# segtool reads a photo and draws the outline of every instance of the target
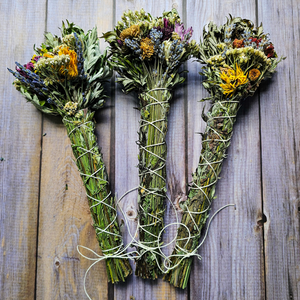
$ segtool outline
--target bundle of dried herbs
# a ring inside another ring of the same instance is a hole
[[[164,204],[166,196],[166,165],[167,147],[165,139],[167,131],[167,120],[173,88],[185,80],[178,72],[180,65],[187,60],[195,49],[196,45],[195,41],[190,41],[192,33],[192,28],[185,30],[176,10],[166,12],[160,17],[154,18],[143,10],[125,12],[113,31],[108,32],[103,36],[110,45],[112,56],[112,62],[119,75],[118,81],[123,84],[124,90],[127,93],[133,90],[138,91],[141,116],[138,145],[139,145],[139,177],[140,181],[138,201],[139,205],[139,254],[136,266],[136,275],[145,278],[156,279],[161,272],[160,234],[163,228]]]
[[[112,76],[106,53],[101,55],[96,27],[85,34],[81,28],[67,21],[67,25],[63,24],[61,31],[62,37],[54,36],[50,33],[45,33],[45,41],[40,47],[36,49],[31,61],[24,65],[17,63],[16,71],[9,70],[17,79],[12,83],[25,97],[30,102],[43,113],[61,116],[71,141],[73,151],[86,191],[98,241],[106,260],[108,280],[114,283],[122,281],[132,272],[128,259],[121,257],[123,246],[118,223],[114,200],[110,191],[106,168],[101,154],[99,150],[94,132],[95,126],[94,111],[102,107],[104,103],[104,82]]]
[[[218,28],[212,21],[203,32],[203,39],[200,43],[198,58],[200,63],[204,64],[202,75],[207,78],[202,84],[211,96],[202,100],[212,100],[212,106],[209,112],[202,117],[207,124],[202,141],[202,149],[198,166],[194,174],[188,195],[188,199],[183,205],[184,214],[178,232],[176,245],[172,255],[170,271],[165,275],[165,279],[173,285],[184,289],[187,285],[190,273],[193,255],[197,250],[202,229],[208,217],[208,212],[212,201],[215,197],[215,187],[220,174],[223,160],[226,156],[226,151],[230,144],[237,113],[241,105],[243,99],[254,94],[263,79],[271,77],[277,65],[283,58],[278,59],[273,45],[270,41],[267,34],[264,35],[262,25],[255,29],[251,20],[230,17],[226,23]]]

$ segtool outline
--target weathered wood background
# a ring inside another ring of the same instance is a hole
[[[199,41],[203,26],[212,20],[221,24],[229,14],[250,19],[257,24],[263,22],[265,31],[269,33],[278,53],[288,58],[278,66],[278,73],[260,88],[257,94],[246,102],[239,114],[233,139],[217,190],[217,197],[212,206],[212,212],[229,203],[236,203],[236,209],[231,207],[221,212],[212,223],[208,238],[199,252],[203,258],[202,262],[195,259],[188,288],[184,291],[175,289],[161,280],[150,282],[131,276],[126,283],[115,286],[108,284],[104,262],[99,262],[87,276],[87,289],[92,299],[122,300],[167,299],[187,300],[191,299],[267,299],[271,300],[300,299],[299,177],[300,101],[299,35],[300,5],[299,0],[203,0],[189,1],[81,0],[0,0],[1,31],[0,56],[1,117],[0,123],[0,300],[59,299],[86,299],[83,286],[84,275],[91,262],[81,257],[76,250],[76,245],[83,245],[99,252],[83,187],[73,159],[70,143],[60,119],[44,116],[24,100],[11,84],[13,79],[5,67],[14,68],[15,60],[25,64],[32,55],[32,44],[39,45],[43,40],[43,32],[48,31],[58,34],[61,20],[69,19],[87,30],[97,25],[99,34],[111,29],[125,10],[143,8],[155,16],[173,7],[177,8],[187,26],[193,26],[195,39]],[[189,71],[186,83],[176,90],[169,117],[168,148],[168,190],[173,202],[185,197],[186,187],[197,164],[201,147],[201,136],[196,133],[204,131],[204,123],[200,117],[204,103],[197,102],[207,94],[201,85],[200,64],[191,62],[186,65]],[[109,172],[112,189],[118,196],[138,185],[137,136],[139,115],[135,93],[125,96],[113,80],[109,88],[111,96],[105,108],[97,114],[97,136]],[[122,202],[122,207],[130,217],[130,228],[135,229],[136,193],[132,192]],[[166,215],[166,223],[175,219],[169,208]],[[164,239],[169,239],[176,229],[170,227]],[[101,48],[105,49],[105,43],[101,40]]]

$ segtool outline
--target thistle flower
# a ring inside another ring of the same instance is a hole
[[[175,28],[174,32],[177,33],[181,40],[185,42],[188,42],[192,36],[193,32],[192,26],[186,30],[185,31],[184,26],[183,24],[175,23]]]
[[[159,26],[155,27],[154,28],[162,32],[163,34],[162,41],[165,41],[170,39],[171,38],[174,31],[174,27],[167,18],[164,18],[163,21],[163,26]]]

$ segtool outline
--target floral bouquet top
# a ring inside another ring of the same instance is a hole
[[[262,25],[255,29],[251,21],[237,17],[232,19],[231,15],[226,24],[218,27],[213,23],[209,23],[207,31],[204,29],[203,36],[203,40],[200,44],[200,48],[198,56],[200,62],[205,64],[203,73],[207,78],[202,85],[210,92],[211,96],[203,100],[211,99],[215,101],[221,98],[244,98],[248,96],[253,95],[262,80],[272,76],[279,61],[277,57],[274,47],[267,34],[263,32]]]
[[[45,34],[46,41],[39,48],[35,48],[35,53],[30,61],[24,65],[17,63],[16,71],[9,70],[16,78],[14,85],[25,97],[29,101],[33,104],[40,110],[45,113],[56,115],[73,115],[81,109],[89,108],[95,110],[101,107],[104,103],[103,94],[103,82],[112,76],[111,70],[106,61],[106,54],[102,55],[99,48],[96,28],[85,34],[81,28],[72,23],[68,22],[67,26],[63,23],[62,30],[62,38],[50,33]]]
[[[114,65],[121,75],[119,81],[123,83],[125,91],[128,92],[134,89],[142,90],[146,88],[148,73],[144,71],[146,66],[153,76],[159,78],[157,82],[158,86],[170,87],[183,81],[177,71],[182,62],[186,61],[197,48],[195,41],[190,41],[193,31],[191,27],[185,30],[176,10],[164,12],[162,16],[154,18],[142,9],[139,11],[131,11],[125,12],[115,28],[114,31],[107,32],[103,37],[109,42]]]

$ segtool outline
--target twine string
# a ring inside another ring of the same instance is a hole
[[[102,255],[97,254],[96,252],[84,246],[77,245],[77,252],[84,258],[93,262],[85,272],[84,281],[84,290],[89,300],[92,300],[88,294],[86,288],[86,277],[93,266],[99,262],[108,258],[125,259],[135,260],[141,258],[146,251],[153,253],[160,271],[165,274],[179,266],[183,260],[194,256],[200,260],[203,258],[197,252],[206,240],[211,223],[218,213],[230,206],[235,206],[235,204],[228,204],[221,207],[211,216],[206,228],[203,238],[196,248],[191,251],[179,246],[178,241],[186,240],[185,246],[193,239],[198,237],[200,233],[200,229],[195,220],[194,215],[202,214],[208,211],[211,206],[211,201],[205,192],[204,189],[209,187],[216,183],[218,179],[216,172],[214,171],[215,180],[204,186],[200,186],[193,182],[189,185],[190,189],[198,190],[204,195],[208,205],[203,211],[191,211],[185,203],[184,206],[184,213],[188,213],[197,231],[196,235],[193,235],[187,226],[179,221],[177,209],[171,200],[166,194],[166,197],[175,215],[176,221],[164,226],[157,236],[152,234],[145,228],[154,224],[154,223],[143,225],[138,221],[136,229],[133,234],[129,229],[129,220],[120,203],[130,193],[139,189],[142,189],[149,194],[163,196],[140,185],[125,192],[116,202],[116,208],[105,202],[111,195],[111,192],[102,201],[86,195],[96,202],[92,207],[95,207],[102,204],[106,205],[115,211],[115,215],[114,219],[110,225],[117,219],[117,207],[123,216],[124,221],[130,240],[126,246],[122,242],[119,246],[106,250],[102,250]],[[178,232],[168,243],[162,244],[161,239],[163,233],[169,226],[182,226],[186,229],[187,237],[178,239]],[[157,239],[151,242],[140,242],[137,238],[140,228]],[[229,101],[218,101],[213,105],[219,105],[226,111],[226,115],[221,117],[210,117],[210,119],[221,118],[228,118],[233,125],[232,119],[237,115],[229,115],[223,105]],[[220,163],[224,160],[225,156],[220,160],[213,162],[208,161],[201,153],[200,157],[205,161],[197,166],[209,167],[214,170],[212,165]],[[163,253],[163,248],[168,247],[175,242],[175,248],[179,249],[180,253],[168,255]],[[229,141],[231,136],[224,140],[219,133],[208,125],[208,130],[212,129],[220,139],[213,139],[216,141],[220,141],[225,144]],[[109,226],[103,229],[97,227],[97,234],[103,233],[121,236],[112,232],[108,231]],[[147,169],[146,172],[160,176],[157,172],[165,166],[165,159],[159,157],[163,162],[163,166],[155,170],[151,170]],[[151,155],[158,156],[146,148],[148,148],[165,143],[154,144],[156,145],[140,146]],[[149,94],[148,96],[158,103],[149,103],[148,105],[160,105],[163,109],[163,103],[168,101],[160,102]],[[82,176],[90,177],[95,176],[95,179],[104,180],[96,175],[102,168],[90,175],[86,174],[82,174]],[[151,125],[157,129],[155,123],[157,120],[151,122],[143,120],[146,124],[140,124],[140,128],[147,125]],[[96,258],[85,255],[80,251],[80,247],[92,253]],[[172,257],[180,257],[176,264],[170,265]],[[81,126],[85,126],[88,122],[80,124],[69,133],[70,135],[77,128]],[[93,153],[92,150],[80,149],[86,152],[82,156],[89,153]],[[160,222],[162,221],[154,215],[150,214],[153,218]],[[139,249],[139,251],[135,250],[127,251],[129,247]],[[163,88],[158,88],[148,91],[149,92],[156,90],[167,90]],[[160,256],[162,260],[162,266],[156,257]],[[211,141],[209,138],[201,142],[203,143]],[[105,252],[116,250],[113,254]],[[234,102],[238,103],[238,101],[230,101]]]
[[[166,178],[158,172],[166,168],[166,159],[160,155],[153,152],[152,149],[158,146],[162,146],[166,144],[165,137],[166,133],[157,125],[166,120],[164,117],[153,120],[148,120],[144,118],[141,118],[139,131],[141,132],[144,127],[153,128],[160,137],[161,142],[144,145],[139,141],[137,143],[139,146],[141,152],[146,152],[149,156],[157,158],[159,163],[157,163],[158,166],[154,169],[148,167],[144,165],[142,170],[139,170],[139,178],[145,177],[149,174],[153,178],[160,178],[165,186],[166,182]],[[164,260],[166,257],[163,253],[160,246],[161,242],[160,241],[161,234],[154,234],[148,229],[154,226],[159,226],[163,221],[160,216],[164,216],[164,210],[156,211],[155,214],[144,210],[143,203],[139,203],[139,212],[146,217],[146,216],[154,221],[143,225],[138,222],[138,231],[152,237],[152,241],[137,241],[137,245],[140,252],[143,256],[146,252],[150,252],[155,259],[160,269],[160,264],[158,261],[157,256],[161,256]],[[166,116],[166,106],[169,102],[168,95],[166,95],[165,100],[161,101],[155,97],[153,92],[158,91],[168,92],[168,88],[154,88],[144,92],[140,95],[147,99],[144,107],[147,112],[149,108],[153,106],[159,106],[163,116]],[[161,190],[157,191],[157,189],[151,188],[147,188],[141,184],[143,180],[140,180],[139,191],[142,191],[142,198],[153,195],[164,199],[167,196]]]
[[[190,218],[193,223],[196,233],[195,235],[191,235],[191,231],[187,227],[187,226],[181,223],[180,226],[182,226],[186,229],[188,237],[182,238],[178,238],[176,241],[175,249],[177,249],[177,254],[172,254],[171,257],[181,257],[179,261],[173,266],[167,269],[168,271],[175,268],[186,258],[191,256],[195,256],[201,259],[201,257],[195,252],[201,247],[207,236],[208,229],[211,222],[214,217],[223,209],[229,206],[233,206],[235,204],[229,204],[222,207],[213,215],[209,222],[203,239],[193,251],[185,249],[188,243],[193,239],[199,237],[201,230],[198,225],[194,217],[194,216],[205,213],[210,210],[211,204],[212,202],[205,190],[210,187],[216,184],[219,179],[215,170],[212,165],[221,164],[226,156],[224,154],[221,159],[214,162],[210,162],[201,152],[198,166],[210,168],[213,172],[214,176],[214,180],[209,183],[202,186],[198,185],[196,182],[192,182],[189,186],[190,189],[197,190],[203,195],[207,203],[207,207],[201,211],[191,211],[185,203],[184,207],[185,209],[185,213],[189,214]],[[240,102],[236,100],[231,101],[225,100],[223,101],[217,101],[212,105],[220,106],[224,113],[225,112],[224,116],[218,116],[214,117],[210,115],[207,122],[207,126],[206,133],[210,130],[214,132],[218,137],[217,139],[213,139],[213,141],[224,143],[223,144],[226,149],[226,144],[231,140],[232,132],[227,139],[223,139],[219,132],[210,126],[210,121],[216,119],[225,118],[229,119],[232,126],[235,122],[232,120],[236,118],[236,114],[230,116],[224,104],[229,103],[234,103],[239,104]],[[202,141],[202,144],[212,141],[212,139],[207,139]],[[178,242],[181,241],[186,241],[183,247],[180,246]],[[202,163],[199,162],[203,161]]]

